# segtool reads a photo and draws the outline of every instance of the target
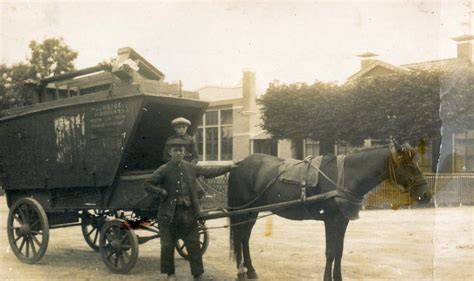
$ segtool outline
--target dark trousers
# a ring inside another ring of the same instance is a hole
[[[159,227],[160,231],[161,251],[161,273],[170,274],[175,272],[174,258],[175,246],[178,239],[182,239],[184,242],[189,255],[189,259],[192,275],[196,276],[201,275],[204,271],[202,257],[200,247],[199,234],[197,221],[194,218],[191,208],[184,205],[178,205],[174,215],[173,222],[160,222]]]

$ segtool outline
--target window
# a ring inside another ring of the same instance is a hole
[[[344,155],[348,153],[353,150],[353,147],[348,144],[348,143],[341,141],[340,141],[336,143],[336,155]]]
[[[260,139],[258,140],[253,140],[253,153],[261,153],[270,155],[274,156],[278,156],[278,140],[270,139]]]
[[[456,134],[454,136],[454,151],[455,149],[454,158],[454,172],[474,172],[474,130],[471,130],[464,133]]]
[[[223,161],[232,160],[233,144],[232,146],[233,138],[233,129],[232,131],[233,116],[232,109],[227,109],[223,110],[213,110],[207,111],[204,115],[201,123],[198,128],[196,136],[200,157],[199,161]]]
[[[304,142],[304,157],[311,156],[319,156],[320,154],[320,150],[319,141],[315,141],[310,139],[305,139]]]

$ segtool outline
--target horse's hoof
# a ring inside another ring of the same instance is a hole
[[[237,275],[237,279],[240,280],[247,280],[247,273],[243,272],[242,273],[238,273]]]
[[[256,271],[251,271],[253,272],[247,272],[247,278],[250,279],[258,279],[258,273],[257,275]]]

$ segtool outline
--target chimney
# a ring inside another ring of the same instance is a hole
[[[366,52],[356,56],[361,57],[361,70],[363,70],[364,69],[374,61],[377,60],[374,58],[378,56],[379,55],[374,53],[368,52]]]
[[[457,37],[453,38],[452,39],[457,42],[457,58],[460,59],[466,59],[470,61],[470,62],[474,61],[474,50],[473,45],[474,35],[465,34]]]
[[[251,113],[257,112],[256,111],[256,83],[255,74],[254,72],[246,71],[246,69],[243,73],[242,88],[243,93],[242,94],[243,100],[244,112]]]

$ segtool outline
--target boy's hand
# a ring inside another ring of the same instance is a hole
[[[239,161],[236,162],[231,165],[231,169],[233,169],[237,168],[242,161],[243,160]]]
[[[168,192],[166,190],[162,190],[159,195],[161,196],[159,197],[162,197],[166,199],[168,196]]]

